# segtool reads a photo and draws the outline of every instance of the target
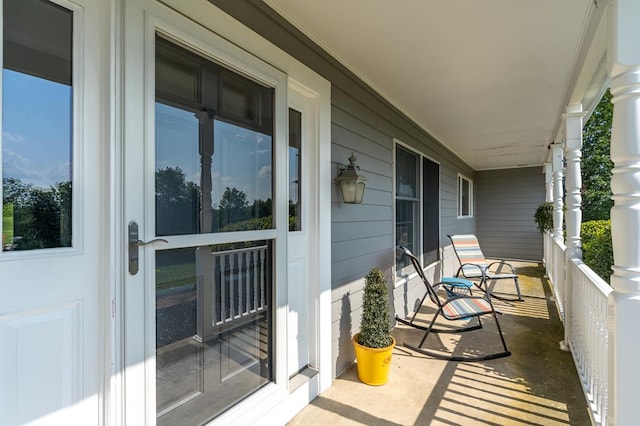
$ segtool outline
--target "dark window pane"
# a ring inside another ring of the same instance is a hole
[[[419,156],[396,145],[396,245],[401,245],[408,248],[416,255],[420,256],[419,237],[420,228],[419,205],[420,200],[419,187]],[[398,251],[397,253],[396,268],[397,273],[401,275],[403,268],[410,264],[409,260]]]
[[[158,425],[204,424],[272,380],[272,317],[270,312],[272,288],[272,242],[258,241],[252,243],[183,248],[156,252],[156,389]]]
[[[215,132],[214,139],[213,173],[212,199],[214,203],[214,223],[213,230],[223,232],[243,230],[273,228],[272,217],[272,140],[271,136],[221,121],[215,120],[214,125]]]
[[[301,199],[302,195],[301,188],[301,170],[302,118],[302,113],[289,108],[289,231],[300,231],[302,226],[301,221]]]
[[[396,196],[399,197],[416,198],[419,196],[417,192],[418,178],[418,159],[416,155],[397,146],[396,151]]]
[[[167,235],[194,234],[200,232],[199,220],[200,206],[200,157],[198,153],[198,120],[192,112],[162,104],[156,102],[156,235]]]
[[[160,37],[156,37],[156,235],[171,235],[236,231],[273,228],[272,211],[273,182],[272,177],[273,156],[272,141],[272,104],[273,90],[227,70],[218,65]]]
[[[439,260],[439,164],[424,158],[423,161],[423,264],[426,265]]]
[[[470,216],[470,181],[464,178],[459,177],[459,216]]]
[[[46,1],[26,0],[10,0],[3,3],[3,44],[2,103],[3,108],[2,151],[3,206],[2,213],[2,251],[71,247],[72,231],[72,101],[72,12]]]

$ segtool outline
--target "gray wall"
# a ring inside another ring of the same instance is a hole
[[[393,310],[392,314],[406,315],[425,292],[422,284],[415,281],[392,288],[392,267],[395,260],[393,210],[393,138],[416,149],[440,164],[440,186],[441,198],[440,239],[444,260],[427,273],[433,276],[452,274],[458,268],[446,234],[476,232],[476,217],[457,220],[457,174],[461,173],[472,179],[476,178],[475,172],[455,155],[405,116],[263,3],[257,0],[241,1],[209,0],[213,3],[330,81],[332,85],[332,108],[331,149],[333,178],[337,175],[338,164],[345,164],[353,151],[362,172],[368,179],[363,205],[346,205],[341,202],[335,185],[332,194],[332,319],[334,375],[341,372],[353,362],[354,356],[351,337],[359,328],[363,279],[371,267],[378,266],[389,279]]]
[[[537,206],[544,201],[544,176],[542,167],[487,171],[476,172],[476,196],[477,234],[483,251],[486,257],[509,259],[520,259],[542,261],[542,234],[538,231],[533,218]]]

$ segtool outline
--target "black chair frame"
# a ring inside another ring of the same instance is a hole
[[[471,280],[480,280],[476,285],[481,291],[487,292],[492,297],[499,300],[509,302],[524,301],[520,289],[517,275],[513,266],[504,260],[500,260],[484,264],[465,262],[461,257],[456,246],[456,242],[454,241],[455,235],[447,235],[451,241],[455,253],[460,265],[456,273],[455,277],[462,277]],[[501,280],[502,279],[513,279],[517,295],[517,298],[508,298],[492,293],[489,287],[489,281]],[[507,273],[494,272],[495,265],[502,267],[509,269]],[[473,270],[477,269],[478,273],[469,273],[470,268]],[[478,244],[479,251],[481,251]]]
[[[465,361],[470,362],[491,360],[506,357],[512,355],[507,346],[497,317],[498,313],[494,308],[489,297],[454,294],[447,293],[451,296],[445,300],[441,300],[437,293],[442,283],[431,285],[425,275],[419,260],[406,247],[398,246],[401,251],[409,258],[426,288],[426,292],[410,320],[406,320],[396,315],[396,321],[425,332],[418,346],[403,342],[404,346],[414,351],[437,359],[453,361]],[[425,342],[429,333],[448,333],[455,334],[484,328],[480,318],[485,315],[493,316],[502,345],[503,351],[489,354],[474,356],[462,356],[448,355],[423,348]],[[428,296],[437,307],[437,310],[427,327],[415,323],[416,314]],[[478,324],[449,329],[434,328],[436,321],[440,316],[451,321],[476,318]],[[468,310],[451,315],[451,311],[455,311],[455,307],[468,306]]]

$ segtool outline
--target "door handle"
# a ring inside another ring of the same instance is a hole
[[[169,243],[166,239],[158,238],[145,242],[139,239],[139,229],[138,225],[135,221],[131,221],[128,226],[128,270],[131,275],[136,275],[139,269],[139,247],[159,242]]]
[[[161,238],[157,238],[147,242],[141,241],[143,240],[130,241],[130,244],[135,246],[140,247],[158,242],[168,243],[168,240]]]

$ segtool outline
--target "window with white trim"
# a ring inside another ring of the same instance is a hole
[[[464,218],[473,216],[473,182],[468,178],[462,175],[458,174],[458,218]]]
[[[396,245],[405,246],[421,259],[425,266],[439,259],[439,165],[418,153],[400,145],[396,144],[395,151],[395,235]],[[411,268],[409,260],[397,250],[396,267],[397,276],[401,277],[413,272]]]

